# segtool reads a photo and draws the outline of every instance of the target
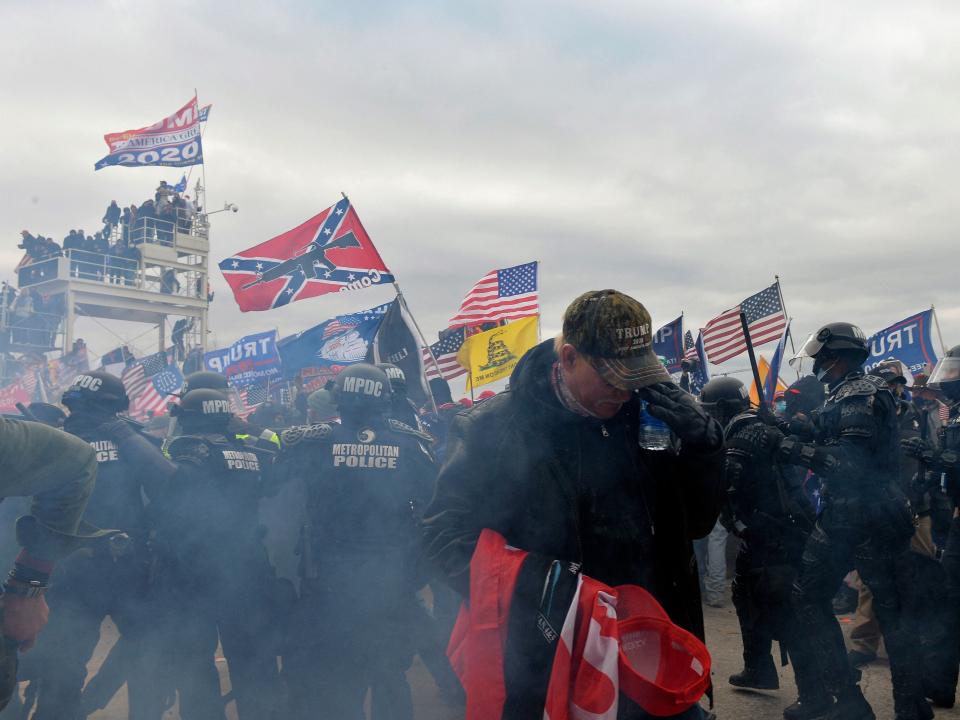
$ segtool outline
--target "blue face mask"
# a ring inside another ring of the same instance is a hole
[[[836,359],[831,359],[825,361],[818,369],[817,365],[820,363],[815,363],[814,370],[815,375],[820,382],[825,382],[824,378],[836,364]]]

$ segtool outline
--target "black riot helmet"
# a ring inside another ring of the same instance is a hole
[[[848,372],[862,365],[869,355],[869,345],[866,336],[859,327],[847,322],[833,322],[822,327],[811,335],[796,354],[790,361],[791,366],[805,357],[813,358],[814,362],[813,372],[822,381],[832,367],[842,362]]]
[[[748,390],[740,380],[732,377],[718,377],[707,382],[702,389],[699,398],[699,402],[709,414],[720,422],[725,424],[738,414],[749,408],[750,402]]]
[[[227,379],[224,375],[210,371],[198,371],[187,375],[184,381],[183,395],[192,390],[204,388],[221,391],[227,391],[229,386]]]
[[[125,411],[129,406],[129,398],[120,379],[102,370],[88,372],[78,375],[63,394],[61,401],[72,413],[92,410],[113,414]]]
[[[405,397],[407,393],[407,384],[404,371],[399,367],[393,364],[387,363],[380,363],[375,366],[379,368],[387,375],[389,380],[391,389],[393,395]]]
[[[226,394],[218,390],[207,388],[199,388],[187,392],[182,396],[179,404],[170,406],[170,414],[178,419],[186,433],[206,430],[221,430],[226,428],[233,416],[230,400]]]
[[[949,349],[945,356],[938,361],[927,382],[927,386],[937,390],[953,402],[960,401],[960,344]]]
[[[333,398],[341,414],[342,419],[361,418],[385,414],[389,411],[391,404],[391,394],[390,381],[383,370],[371,364],[361,363],[352,366],[342,371],[336,378],[333,390]]]
[[[786,409],[786,417],[791,418],[800,413],[808,416],[814,411],[822,406],[826,397],[826,392],[822,382],[812,375],[807,375],[800,378],[789,386],[784,394]]]

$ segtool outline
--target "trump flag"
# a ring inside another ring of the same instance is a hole
[[[938,358],[937,349],[932,337],[932,329],[934,325],[934,312],[932,308],[911,316],[879,331],[870,337],[870,354],[866,362],[866,369],[870,370],[883,361],[890,359],[898,360],[908,367],[911,373],[928,372],[936,365]]]
[[[161,166],[180,167],[202,164],[203,158],[200,124],[202,120],[196,95],[190,101],[174,113],[150,126],[132,130],[105,134],[104,139],[110,149],[110,153],[95,164],[95,171],[110,166]]]
[[[394,282],[394,277],[387,268],[362,225],[348,198],[343,198],[338,203],[295,228],[220,262],[219,266],[242,312],[267,310],[316,296]]]

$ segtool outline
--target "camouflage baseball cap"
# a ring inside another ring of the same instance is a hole
[[[653,350],[652,344],[653,336],[651,316],[640,302],[616,290],[589,291],[575,299],[565,311],[563,323],[563,339],[587,357],[604,380],[615,387],[626,390],[634,390],[659,382],[668,382],[671,378]]]

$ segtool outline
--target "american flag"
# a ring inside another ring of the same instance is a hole
[[[752,343],[755,347],[779,339],[788,321],[781,302],[778,282],[756,294],[749,297],[736,307],[726,311],[710,321],[702,331],[704,346],[710,361],[715,364],[722,363],[746,351],[746,341],[739,317],[741,310],[745,313]]]
[[[167,396],[159,393],[152,380],[153,376],[168,368],[168,357],[166,351],[161,351],[128,365],[121,374],[121,380],[126,390],[130,403],[128,414],[135,419],[146,419],[150,411],[155,414],[161,414],[165,411],[168,401]]]
[[[687,330],[684,336],[684,354],[683,358],[687,360],[693,360],[697,359],[697,349],[691,331]]]
[[[239,408],[234,410],[236,414],[244,419],[261,405],[271,400],[282,405],[289,405],[292,401],[292,394],[288,382],[278,382],[268,385],[255,385],[242,388],[238,390],[239,402]]]
[[[477,282],[463,300],[457,313],[450,321],[449,327],[454,328],[504,320],[513,320],[539,314],[537,274],[537,261],[516,266],[491,271]]]
[[[699,395],[704,385],[710,380],[706,357],[703,351],[703,346],[702,331],[698,336],[697,341],[694,341],[691,330],[687,330],[684,336],[684,360],[697,361],[696,369],[689,373],[689,392],[694,395]]]
[[[428,380],[440,377],[448,381],[464,374],[468,371],[456,361],[456,357],[467,336],[466,327],[461,327],[450,330],[442,331],[438,342],[431,345],[430,350],[435,358],[439,367],[439,372],[430,357],[430,353],[426,349],[422,349],[425,374]]]
[[[245,387],[239,390],[239,401],[240,407],[236,410],[236,414],[244,419],[258,407],[269,399],[268,389],[266,385],[255,385]]]

